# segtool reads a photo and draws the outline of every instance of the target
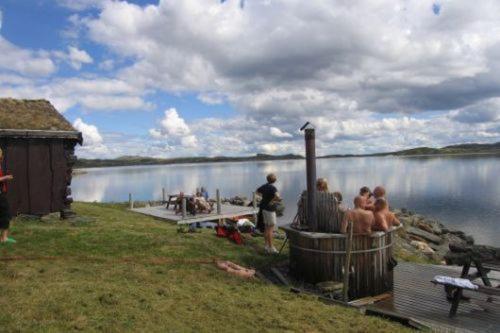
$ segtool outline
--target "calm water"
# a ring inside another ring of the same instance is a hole
[[[338,190],[343,193],[345,202],[349,205],[360,187],[367,185],[371,188],[381,183],[386,187],[391,207],[404,207],[422,214],[436,218],[447,225],[464,231],[474,236],[477,243],[500,245],[500,157],[444,157],[422,158],[368,157],[362,158],[328,159],[318,161],[317,176],[328,178],[331,190]],[[75,176],[72,185],[75,201],[127,201],[129,191],[139,200],[160,199],[162,186],[166,188],[167,192],[174,193],[181,191],[190,192],[204,185],[212,196],[219,187],[223,196],[245,195],[250,197],[253,190],[264,182],[265,175],[275,171],[279,179],[276,185],[285,201],[287,209],[281,223],[289,222],[295,214],[298,196],[305,187],[305,161],[273,161],[271,162],[255,162],[154,166],[146,166],[88,169],[86,174]]]

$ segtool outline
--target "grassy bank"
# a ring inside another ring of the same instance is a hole
[[[246,266],[262,267],[285,258],[265,256],[262,251],[262,239],[249,239],[245,246],[237,246],[224,239],[217,239],[210,230],[192,234],[178,233],[176,226],[129,212],[121,205],[90,204],[76,203],[74,207],[78,215],[91,218],[73,223],[50,219],[42,221],[17,219],[13,221],[12,236],[18,240],[17,245],[0,245],[0,332],[49,331],[95,331],[118,332],[129,331],[174,332],[197,331],[233,331],[382,332],[401,332],[407,330],[401,326],[378,318],[366,317],[353,310],[341,307],[325,305],[310,296],[298,296],[285,289],[256,280],[243,280],[218,270],[212,263],[214,258],[228,259]]]

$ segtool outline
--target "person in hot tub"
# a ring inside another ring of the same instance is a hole
[[[386,191],[384,187],[379,185],[375,187],[373,191],[373,195],[368,197],[368,200],[366,201],[365,208],[366,209],[373,211],[375,211],[375,204],[376,200],[381,199],[385,199],[388,207],[388,203],[386,198]]]
[[[372,234],[372,227],[375,221],[373,212],[363,209],[364,199],[362,196],[356,196],[354,200],[354,209],[348,210],[347,213],[346,218],[344,218],[341,224],[341,232],[346,234],[347,230],[347,223],[349,220],[353,222],[353,234]]]
[[[394,226],[399,226],[400,222],[394,213],[390,212],[388,206],[386,199],[382,198],[378,198],[374,204],[374,214],[375,222],[372,228],[373,231],[386,231],[390,230]]]

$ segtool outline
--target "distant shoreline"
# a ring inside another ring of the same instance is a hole
[[[145,163],[135,163],[131,161],[107,160],[98,160],[101,164],[95,166],[92,162],[95,160],[84,160],[86,161],[85,165],[75,165],[74,170],[90,169],[95,168],[121,167],[132,166],[145,166],[185,164],[221,163],[250,162],[280,161],[287,160],[301,160],[305,159],[303,156],[295,155],[290,157],[284,156],[273,156],[269,158],[255,158],[255,156],[247,157],[240,157],[220,159],[208,158],[196,158],[192,160],[186,159],[174,160],[166,161],[153,159]],[[448,153],[420,154],[410,154],[384,153],[361,155],[348,155],[322,156],[316,158],[319,159],[355,158],[366,157],[403,157],[408,158],[431,157],[451,157],[484,156],[500,156],[500,149],[499,151],[483,152],[470,152]]]
[[[392,154],[381,154],[359,155],[333,156],[324,156],[316,158],[318,159],[327,159],[342,158],[365,157],[406,157],[410,158],[417,157],[444,157],[448,156],[452,157],[467,156],[485,155],[490,156],[500,156],[500,150],[495,152],[474,152],[452,153],[447,153],[425,154],[404,155]]]
[[[303,156],[290,154],[286,155],[271,155],[257,154],[259,155],[244,157],[191,157],[171,159],[160,159],[140,157],[121,158],[109,160],[96,160],[78,159],[74,167],[74,170],[95,168],[112,167],[139,166],[169,165],[182,164],[222,163],[245,162],[259,162],[283,160],[300,160],[305,158]]]

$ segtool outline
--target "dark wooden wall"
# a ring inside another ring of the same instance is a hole
[[[10,138],[0,138],[0,146],[4,153],[3,169],[13,174],[14,180],[8,183],[8,192],[7,196],[13,215],[22,214],[43,215],[54,212],[70,213],[70,205],[72,201],[70,197],[71,171],[75,160],[74,149],[77,141],[64,139],[32,139]]]

